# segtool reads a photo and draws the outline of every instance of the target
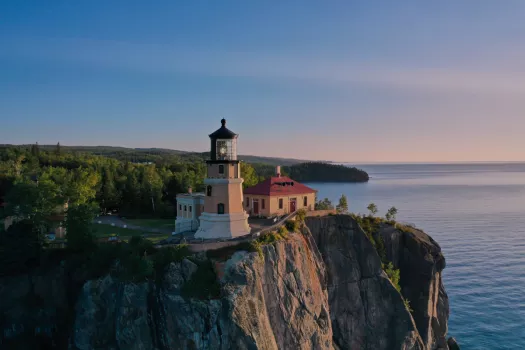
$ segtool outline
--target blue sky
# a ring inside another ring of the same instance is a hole
[[[26,1],[1,1],[0,12],[0,143],[57,143],[68,145],[109,145],[135,147],[158,147],[201,151],[208,148],[207,135],[220,126],[219,119],[226,117],[229,127],[240,134],[239,153],[260,155],[361,162],[525,160],[525,15],[525,0],[407,1],[291,1],[287,2],[231,1]]]

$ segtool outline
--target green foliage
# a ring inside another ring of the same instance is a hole
[[[282,168],[289,174],[291,178],[301,182],[367,182],[369,178],[368,174],[364,171],[353,167],[349,167],[342,165],[320,162],[306,162]]]
[[[327,198],[324,199],[319,201],[318,200],[315,204],[315,210],[333,210],[334,208],[334,207],[331,201]]]
[[[337,206],[337,212],[343,214],[348,213],[348,203],[346,195],[342,194],[339,200],[339,204]]]
[[[395,207],[391,207],[387,212],[385,215],[386,220],[390,221],[394,221],[396,220],[396,216],[398,212],[397,208]]]
[[[404,304],[407,310],[412,313],[414,310],[412,309],[410,305],[410,301],[407,299],[403,297]]]
[[[401,292],[401,288],[399,283],[400,281],[400,271],[399,269],[395,269],[391,261],[386,264],[382,264],[382,267],[385,272],[395,288],[398,292]]]
[[[377,213],[378,212],[378,208],[376,204],[374,203],[370,203],[367,207],[368,211],[369,209],[370,215],[371,216],[375,216]]]
[[[150,256],[154,263],[154,267],[157,278],[157,280],[161,280],[164,274],[166,268],[170,263],[175,262],[181,262],[185,258],[191,255],[189,248],[186,244],[182,244],[174,247],[166,247],[160,248],[154,255]]]
[[[69,248],[75,251],[79,250],[92,249],[94,244],[93,225],[93,220],[97,212],[97,208],[95,204],[78,204],[67,207],[65,226],[67,234],[68,248]]]
[[[97,245],[95,250],[90,253],[88,257],[81,258],[83,267],[87,274],[88,278],[98,278],[110,273],[114,276],[124,281],[141,282],[146,280],[155,278],[160,282],[164,275],[166,267],[172,262],[179,262],[191,254],[186,245],[181,245],[174,247],[168,247],[156,249],[149,241],[140,237],[134,237],[129,243],[101,244]]]
[[[59,186],[50,181],[41,181],[38,183],[30,181],[21,181],[15,183],[6,197],[7,206],[5,215],[9,216],[13,216],[30,220],[38,229],[43,229],[50,225],[49,218],[56,213],[59,206],[64,204],[63,198],[61,194]]]
[[[43,242],[42,237],[38,229],[31,220],[22,220],[11,225],[8,230],[0,235],[0,276],[9,275],[13,275],[26,272],[32,268],[38,266],[42,252]]]
[[[243,187],[250,187],[255,185],[261,180],[257,174],[253,166],[247,163],[241,161],[240,166],[241,174],[243,178],[244,182],[243,183]]]
[[[296,212],[295,220],[301,225],[303,225],[305,222],[305,220],[307,213],[306,209],[301,209]]]
[[[212,262],[207,259],[203,261],[195,261],[198,267],[196,271],[186,283],[182,286],[181,293],[183,297],[188,299],[193,298],[204,300],[220,298],[220,286],[217,280],[217,276],[213,268]]]
[[[285,223],[285,228],[290,232],[298,232],[299,230],[299,226],[300,226],[299,222],[292,220],[287,220]]]

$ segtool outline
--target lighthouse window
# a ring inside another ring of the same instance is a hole
[[[224,174],[224,165],[219,165],[219,174]]]
[[[210,185],[208,185],[206,189],[207,195],[208,196],[212,196],[212,186]]]
[[[224,214],[224,205],[223,203],[219,203],[217,207],[217,213],[220,214]]]

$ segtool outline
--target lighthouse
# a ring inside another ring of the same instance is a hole
[[[211,239],[224,238],[234,238],[250,234],[250,228],[248,224],[248,216],[243,207],[243,190],[242,186],[243,180],[241,176],[240,165],[237,156],[237,143],[238,135],[226,128],[226,120],[222,119],[220,128],[209,135],[211,143],[210,159],[206,161],[207,165],[207,176],[204,181],[205,187],[204,210],[199,218],[200,224],[199,228],[195,234],[195,238]]]

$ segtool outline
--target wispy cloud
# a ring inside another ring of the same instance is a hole
[[[514,49],[508,53],[500,52],[496,60],[502,64],[483,69],[474,70],[471,66],[456,66],[436,68],[410,68],[391,65],[372,65],[366,62],[318,58],[307,54],[283,55],[268,53],[199,50],[149,44],[139,44],[127,42],[74,39],[50,39],[38,40],[33,39],[14,42],[3,42],[3,57],[23,57],[50,61],[75,63],[113,69],[120,69],[157,74],[178,74],[182,73],[209,76],[240,77],[258,79],[289,80],[305,80],[320,84],[363,85],[382,88],[457,93],[479,93],[513,95],[525,95],[525,66],[523,62],[525,52]],[[473,67],[483,61],[484,57],[473,57]],[[425,67],[420,62],[417,67]]]

